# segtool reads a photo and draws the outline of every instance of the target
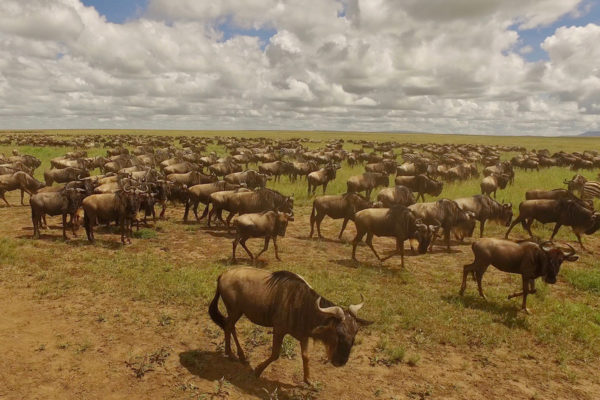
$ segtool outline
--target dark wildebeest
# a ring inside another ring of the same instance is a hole
[[[140,207],[140,194],[138,190],[126,187],[114,193],[102,194],[95,194],[87,197],[83,200],[82,205],[84,212],[84,222],[87,236],[90,243],[95,241],[93,229],[94,225],[101,221],[108,222],[117,220],[120,226],[121,232],[121,242],[125,245],[125,240],[127,235],[127,242],[131,243],[129,236],[130,231],[129,224],[135,217]]]
[[[225,181],[231,184],[241,185],[244,184],[250,189],[254,189],[258,187],[265,187],[268,179],[267,175],[258,172],[254,170],[248,170],[241,172],[237,172],[229,174],[224,177],[224,181]]]
[[[252,190],[244,187],[239,188],[234,190],[223,190],[214,192],[209,195],[209,201],[208,199],[207,209],[212,203],[212,207],[208,215],[208,219],[207,223],[208,227],[211,227],[211,222],[213,218],[213,214],[217,216],[215,217],[225,225],[225,222],[222,217],[222,212],[227,206],[228,198],[235,193],[240,192],[248,192]]]
[[[271,356],[256,367],[255,374],[259,377],[269,364],[278,359],[284,338],[288,334],[300,341],[304,376],[304,381],[309,385],[309,360],[308,356],[309,338],[323,342],[327,351],[327,356],[334,366],[339,367],[345,365],[349,357],[359,325],[367,325],[371,323],[357,317],[357,313],[365,303],[350,305],[347,311],[322,297],[299,275],[286,271],[270,272],[247,267],[228,270],[218,278],[216,294],[209,307],[209,315],[214,322],[225,331],[225,352],[229,357],[234,358],[231,349],[231,335],[236,343],[239,360],[245,361],[245,356],[237,337],[235,325],[241,316],[245,316],[253,323],[273,329],[273,344]],[[222,297],[228,316],[224,317],[218,309],[218,297]]]
[[[365,172],[375,172],[388,174],[392,174],[396,172],[397,162],[393,160],[383,160],[382,162],[369,164],[365,165]]]
[[[216,182],[218,180],[217,176],[213,175],[206,175],[198,171],[192,171],[180,174],[178,173],[170,174],[166,176],[166,179],[171,182],[183,184],[189,187],[200,184]]]
[[[527,200],[546,199],[559,200],[563,199],[580,200],[573,193],[566,189],[555,189],[551,190],[537,189],[527,190],[525,196]]]
[[[582,250],[585,250],[581,240],[581,234],[584,233],[590,235],[600,229],[600,213],[586,208],[579,200],[525,200],[519,204],[519,216],[513,221],[505,235],[506,239],[513,227],[520,222],[532,238],[531,225],[535,219],[543,224],[554,222],[556,223],[552,234],[549,240],[552,240],[562,225],[570,226],[577,238]]]
[[[295,182],[298,176],[306,176],[312,172],[318,170],[317,162],[313,161],[306,162],[292,162],[291,182]]]
[[[67,223],[67,215],[71,216],[72,232],[75,237],[79,222],[76,218],[76,213],[85,195],[85,189],[63,189],[58,192],[46,192],[34,194],[30,199],[31,215],[33,226],[33,238],[39,238],[40,234],[40,227],[42,224],[42,219],[46,214],[53,216],[62,215],[63,237],[67,241],[66,229]]]
[[[474,218],[471,212],[462,210],[455,201],[448,199],[441,199],[435,202],[416,203],[408,207],[420,219],[426,224],[430,225],[439,226],[444,229],[444,240],[448,251],[450,251],[450,232],[456,227]]]
[[[225,224],[229,227],[231,219],[237,214],[258,213],[273,210],[293,214],[293,196],[289,197],[283,195],[277,191],[266,188],[261,188],[254,191],[233,193],[226,198],[226,203],[223,208],[230,212]],[[213,204],[212,214],[215,209]]]
[[[186,161],[185,161],[169,165],[163,170],[166,175],[175,174],[184,174],[192,171],[196,171],[201,168],[197,164]]]
[[[475,195],[470,197],[460,198],[454,200],[462,210],[472,212],[475,220],[479,221],[480,225],[480,237],[483,237],[484,228],[487,220],[491,220],[508,227],[512,220],[513,215],[511,203],[505,204],[500,203],[488,196],[482,195]]]
[[[210,195],[216,192],[225,191],[232,191],[241,187],[239,184],[233,184],[223,181],[216,182],[197,185],[188,188],[189,195],[184,214],[184,221],[187,221],[190,208],[192,209],[197,221],[199,221],[208,215],[208,205],[210,201]],[[200,202],[206,205],[202,217],[198,217],[197,210]]]
[[[211,174],[219,177],[223,177],[226,175],[236,172],[242,172],[242,167],[236,163],[232,161],[223,162],[210,165],[208,168]]]
[[[360,211],[355,214],[355,223],[357,232],[353,241],[352,260],[357,261],[355,254],[357,245],[361,241],[365,234],[367,235],[366,242],[381,263],[400,252],[402,269],[404,266],[404,241],[408,239],[416,239],[419,243],[418,249],[420,254],[424,254],[427,250],[431,241],[435,228],[422,223],[412,211],[403,206],[395,206],[391,208],[373,208]],[[372,244],[373,235],[388,237],[394,237],[396,240],[396,251],[383,259],[376,252]]]
[[[505,189],[509,181],[509,176],[504,174],[499,175],[493,174],[492,175],[485,177],[480,184],[481,193],[489,196],[492,192],[496,199],[496,191],[499,189]]]
[[[276,182],[280,181],[281,175],[288,174],[292,174],[293,167],[291,163],[284,161],[277,160],[273,162],[260,164],[258,168],[260,173],[268,176],[272,176]]]
[[[440,195],[443,189],[443,182],[438,182],[430,178],[425,175],[421,174],[416,176],[397,176],[395,179],[395,184],[407,187],[413,191],[418,193],[416,199],[417,202],[421,198],[424,202],[424,194],[428,194],[432,196],[436,197]]]
[[[258,260],[261,254],[267,250],[269,242],[272,238],[276,259],[280,261],[277,244],[277,236],[285,237],[288,221],[294,221],[292,214],[282,213],[275,211],[266,211],[261,213],[250,213],[239,216],[233,221],[233,225],[236,231],[236,236],[233,242],[233,253],[232,260],[236,262],[236,249],[238,242],[242,246],[249,256],[252,261]],[[254,257],[246,245],[247,238],[257,238],[263,236],[265,240],[263,249]]]
[[[408,187],[398,185],[398,186],[383,189],[378,193],[377,197],[377,201],[382,203],[383,207],[389,208],[395,205],[402,205],[406,207],[415,203],[415,199],[411,189],[407,188]]]
[[[347,180],[347,192],[360,192],[365,191],[367,199],[371,199],[370,198],[371,193],[374,188],[382,186],[385,187],[389,186],[389,175],[382,173],[370,172],[366,172],[360,175],[352,176]]]
[[[563,251],[550,242],[546,242],[540,245],[527,241],[517,243],[505,239],[483,238],[473,243],[472,248],[475,258],[474,262],[463,267],[463,278],[460,293],[461,297],[466,289],[467,275],[472,272],[478,284],[478,290],[481,297],[486,298],[482,290],[482,277],[490,264],[504,272],[519,274],[522,276],[522,292],[511,294],[508,298],[523,296],[522,310],[529,313],[526,303],[527,295],[531,293],[536,293],[535,284],[535,279],[541,276],[546,283],[554,284],[563,261],[576,261],[578,257],[570,244],[568,252]]]
[[[320,169],[320,170],[312,172],[307,175],[308,191],[308,195],[314,195],[318,186],[323,186],[323,195],[325,193],[328,183],[336,178],[337,169],[340,167],[334,164],[330,164],[325,167]]]
[[[0,175],[0,196],[7,206],[11,206],[5,198],[5,192],[16,190],[20,190],[21,194],[21,205],[24,205],[24,191],[31,196],[44,186],[44,183],[38,181],[28,174],[22,171],[19,171],[14,173],[6,175]]]
[[[320,196],[314,199],[310,219],[311,229],[309,237],[313,237],[315,221],[317,227],[318,237],[323,238],[320,230],[320,226],[323,219],[328,216],[334,219],[344,219],[341,230],[338,236],[340,240],[349,220],[354,220],[355,213],[364,209],[373,207],[373,203],[358,193],[347,193],[342,195],[332,195]]]
[[[66,183],[72,181],[77,180],[84,177],[89,177],[89,173],[87,170],[78,168],[68,167],[69,168],[57,169],[53,169],[44,171],[44,179],[47,186],[51,186],[54,182],[61,183]]]

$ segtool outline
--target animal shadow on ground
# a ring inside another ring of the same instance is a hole
[[[262,268],[268,265],[268,262],[262,259],[261,255],[261,259],[252,261],[247,257],[240,257],[238,256],[235,263],[231,257],[222,258],[217,261],[218,263],[224,266],[235,266],[233,265],[242,266],[250,266],[258,268]]]
[[[235,235],[233,231],[221,230],[216,231],[209,228],[207,229],[202,229],[203,232],[211,236],[219,238],[228,238],[232,239],[236,236]]]
[[[57,234],[40,233],[39,239],[33,239],[42,241],[58,243],[64,243],[74,247],[95,246],[111,250],[118,250],[124,247],[119,238],[115,240],[108,240],[96,238],[94,244],[90,243],[85,237],[85,233],[74,237],[68,230],[69,240],[64,240],[59,230]],[[33,235],[21,235],[16,237],[19,239],[25,239],[32,240],[32,236]]]
[[[191,350],[179,354],[180,364],[184,367],[192,374],[209,381],[217,381],[223,377],[232,385],[246,393],[260,398],[264,398],[267,392],[272,393],[277,390],[279,399],[292,399],[289,395],[281,391],[281,389],[294,389],[295,386],[274,381],[263,378],[256,378],[253,370],[249,364],[233,360],[220,353],[216,352],[197,350]]]
[[[478,295],[472,295],[466,294],[463,296],[456,294],[451,295],[445,295],[441,296],[442,300],[450,304],[457,304],[463,307],[488,312],[496,315],[493,322],[499,322],[510,328],[530,329],[527,317],[522,313],[520,313],[518,304],[512,303],[508,303],[505,301],[487,300],[482,298]]]
[[[315,236],[311,238],[307,236],[294,236],[293,238],[295,239],[307,241],[312,242],[318,242],[339,243],[344,243],[344,240],[341,241],[336,238],[337,239],[327,238],[329,237],[319,238]]]

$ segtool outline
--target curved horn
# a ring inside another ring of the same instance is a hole
[[[123,187],[123,191],[127,192],[125,193],[129,193],[132,192],[128,189],[132,186],[129,184],[125,184]]]
[[[356,318],[357,318],[357,314],[359,310],[363,307],[364,303],[365,302],[364,297],[361,292],[360,296],[361,298],[361,303],[354,305],[350,305],[348,308],[350,314]]]
[[[328,314],[339,319],[343,321],[345,318],[344,312],[343,312],[342,308],[338,306],[334,306],[323,308],[320,307],[321,296],[319,296],[316,301],[316,305],[318,310],[324,314]]]
[[[77,176],[77,180],[81,180],[81,174],[78,174]]]
[[[545,241],[539,245],[541,249],[545,251],[549,251],[551,249],[555,247],[553,242],[549,241]]]
[[[571,245],[567,244],[565,245],[569,247],[569,251],[567,254],[564,250],[563,253],[566,258],[567,257],[574,255],[576,252],[574,248]]]

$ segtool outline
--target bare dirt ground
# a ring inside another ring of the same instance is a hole
[[[74,284],[57,296],[41,296],[42,282],[37,274],[11,276],[10,267],[0,267],[0,349],[4,350],[0,363],[0,399],[111,399],[134,398],[215,399],[373,399],[463,399],[486,398],[535,399],[600,399],[600,381],[595,363],[588,360],[575,360],[565,367],[556,362],[555,355],[542,345],[532,343],[530,351],[516,350],[509,344],[461,346],[436,342],[419,348],[419,360],[397,363],[378,362],[375,351],[382,333],[373,328],[360,333],[348,364],[341,369],[324,363],[324,352],[319,344],[311,349],[311,371],[314,387],[303,385],[299,346],[294,343],[292,359],[282,357],[268,368],[260,379],[255,378],[250,367],[225,358],[222,351],[223,334],[209,319],[205,303],[194,309],[188,305],[135,299],[108,291],[95,291],[77,284],[77,274],[85,274],[74,267]],[[145,252],[162,254],[172,262],[195,261],[199,268],[208,260],[226,263],[231,253],[231,239],[222,231],[191,231],[177,221],[181,218],[182,209],[169,209],[170,222],[165,224],[158,240],[147,246],[142,239],[134,239],[134,244],[123,249],[117,245],[118,235],[101,233],[97,237],[115,246],[103,246],[102,252]],[[284,269],[288,259],[309,264],[317,257],[327,260],[327,268],[353,273],[354,269],[349,262],[350,246],[328,241],[307,240],[309,209],[300,209],[280,245],[283,262],[277,263],[271,248],[263,257],[263,268]],[[431,264],[453,266],[448,274],[448,288],[454,295],[459,285],[459,266],[469,261],[471,254],[469,246],[458,246],[451,256],[440,250],[426,257],[407,257],[407,268],[415,272],[417,280]],[[23,238],[31,234],[29,207],[0,208],[0,237]],[[270,350],[268,329],[257,330],[247,323],[242,323],[241,336],[252,367],[266,358]],[[60,237],[60,230],[50,230],[34,246],[49,249]],[[336,237],[341,222],[325,219],[322,232],[329,238]],[[358,255],[368,268],[380,268],[364,245]],[[485,279],[486,287],[506,281],[506,275],[489,271]],[[83,229],[71,250],[86,252],[95,250],[85,244]],[[48,257],[77,265],[77,257],[48,252]],[[566,283],[560,281],[548,296],[571,292]],[[399,258],[385,264],[385,273],[395,273],[400,269]],[[393,249],[392,241],[376,238],[376,248]],[[354,229],[351,223],[343,238],[351,240]],[[258,239],[248,243],[253,251],[262,245]],[[395,335],[414,337],[415,332],[394,332]],[[599,250],[596,240],[587,242],[592,249]],[[475,284],[470,281],[468,290],[475,291]],[[58,219],[49,219],[52,226]],[[17,203],[11,195],[9,202]]]

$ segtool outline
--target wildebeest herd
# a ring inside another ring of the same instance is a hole
[[[0,158],[0,195],[8,206],[4,193],[20,189],[22,205],[24,193],[29,194],[34,238],[39,238],[47,216],[61,216],[64,239],[69,225],[73,235],[83,223],[88,241],[95,242],[94,229],[99,224],[118,224],[123,245],[131,242],[133,228],[157,219],[155,207],[161,208],[158,218],[164,218],[167,206],[178,203],[184,206],[183,220],[188,221],[190,208],[198,222],[205,218],[209,227],[216,223],[235,231],[232,246],[232,261],[236,262],[236,249],[241,245],[252,262],[259,258],[272,240],[276,258],[280,260],[276,238],[285,236],[287,225],[294,220],[294,194],[279,192],[266,186],[285,177],[291,182],[306,181],[308,196],[313,196],[309,236],[322,238],[321,223],[325,217],[343,220],[338,240],[351,220],[356,228],[350,258],[356,260],[357,245],[363,240],[381,263],[399,253],[403,269],[405,241],[421,255],[430,251],[438,238],[443,238],[444,247],[450,252],[451,236],[460,241],[471,236],[478,220],[480,238],[471,245],[475,260],[464,267],[460,295],[464,293],[468,276],[472,275],[483,298],[482,277],[489,265],[522,276],[522,290],[508,297],[522,296],[522,309],[527,312],[526,295],[536,292],[534,280],[541,276],[546,283],[555,283],[562,262],[578,260],[573,247],[563,248],[551,242],[561,226],[571,226],[582,249],[581,234],[591,235],[600,228],[600,214],[594,210],[593,199],[600,196],[600,183],[588,180],[579,174],[564,182],[568,188],[531,188],[518,207],[519,215],[513,221],[513,205],[496,201],[496,193],[513,183],[518,169],[536,169],[552,166],[569,167],[575,171],[600,166],[600,156],[595,152],[550,154],[547,150],[529,151],[515,146],[453,145],[331,140],[324,145],[304,139],[274,140],[270,139],[111,135],[77,136],[68,141],[50,135],[15,135],[2,138],[4,144],[42,146],[72,146],[79,149],[50,160],[51,168],[43,171],[44,183],[34,179],[35,171],[43,163],[35,157],[17,152]],[[359,325],[370,324],[356,315],[364,301],[345,310],[317,294],[301,276],[287,271],[271,273],[259,269],[244,267],[229,270],[219,277],[216,294],[209,308],[210,318],[225,331],[225,351],[230,357],[232,335],[239,359],[245,360],[234,326],[243,314],[256,324],[273,328],[273,354],[255,369],[257,376],[278,357],[284,335],[290,334],[301,342],[305,382],[309,381],[308,338],[317,339],[325,344],[329,360],[337,367],[346,364]],[[439,197],[445,184],[478,177],[483,174],[479,193],[466,197],[425,202],[425,195]],[[347,178],[345,193],[325,194],[344,163],[352,167],[364,164],[364,172]],[[396,242],[395,250],[382,258],[373,247],[373,236],[394,238]],[[549,240],[543,241],[534,237],[530,227],[534,221],[556,224]],[[496,222],[508,228],[504,239],[483,238],[486,221]],[[530,240],[512,241],[506,238],[518,222],[530,234]],[[249,238],[264,238],[264,247],[256,256],[245,246]],[[106,155],[90,157],[87,150],[106,147]],[[224,301],[228,315],[223,317],[218,308],[219,297]],[[504,152],[519,152],[519,156],[503,161],[501,157]],[[199,203],[204,204],[204,211],[198,216]],[[317,187],[322,187],[322,196],[316,196]],[[372,192],[378,189],[375,199],[371,200]],[[223,151],[207,151],[208,146]]]

